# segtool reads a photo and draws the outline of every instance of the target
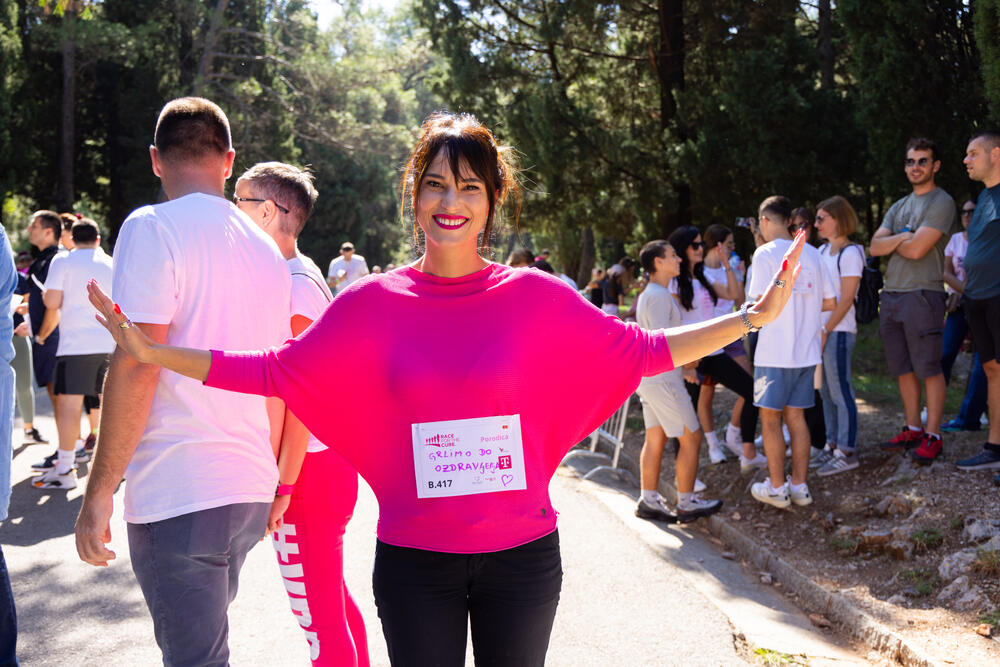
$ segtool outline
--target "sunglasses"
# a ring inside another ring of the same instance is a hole
[[[691,242],[690,247],[696,250],[700,248],[704,248],[706,243],[697,241],[692,243]]]
[[[268,201],[267,199],[253,198],[248,198],[240,197],[234,194],[232,198],[234,204],[238,205],[239,202],[263,202]],[[283,214],[288,214],[290,210],[271,200],[272,202]]]
[[[970,215],[970,216],[974,213],[974,209],[963,209],[961,212],[962,215]]]
[[[905,166],[909,168],[910,167],[917,166],[924,167],[931,163],[931,158],[927,157],[922,157],[918,159],[908,158],[905,161]]]

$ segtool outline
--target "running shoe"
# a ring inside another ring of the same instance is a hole
[[[1000,469],[1000,454],[990,449],[984,448],[980,453],[972,457],[957,462],[956,465],[959,470],[975,470]]]
[[[679,503],[676,514],[676,519],[678,523],[689,523],[701,517],[709,516],[719,511],[723,505],[723,501],[716,499],[712,500],[708,499],[703,499],[696,496],[683,503]]]
[[[834,454],[829,445],[828,445],[821,449],[812,448],[812,450],[808,466],[809,469],[820,468],[827,464],[832,459]]]
[[[712,441],[708,443],[708,451],[710,462],[714,464],[720,463],[726,461],[727,457],[722,445],[717,440],[713,445]]]
[[[58,457],[58,449],[46,458],[31,465],[32,469],[40,472],[44,472],[55,468]],[[83,448],[79,448],[75,450],[74,463],[84,463],[90,460],[90,454]]]
[[[888,441],[883,442],[878,445],[883,451],[898,451],[904,449],[909,450],[918,447],[926,435],[924,430],[915,431],[904,425],[901,432]]]
[[[803,490],[795,491],[790,481],[790,478],[788,478],[785,485],[788,490],[788,494],[791,502],[798,506],[803,506],[811,504],[813,501],[807,485],[803,484]]]
[[[69,490],[77,487],[77,482],[75,473],[72,469],[65,474],[60,475],[52,468],[41,475],[37,476],[32,479],[33,486],[37,488],[48,489],[58,489]]]
[[[944,432],[977,431],[981,430],[979,424],[972,428],[967,427],[958,417],[942,424],[941,429]]]
[[[837,448],[830,457],[829,460],[818,469],[816,474],[822,477],[829,476],[855,469],[859,467],[859,461],[856,452],[845,453]]]
[[[97,437],[95,433],[90,433],[87,437],[84,443],[84,447],[87,452],[93,452],[96,444]]]
[[[43,437],[35,427],[24,431],[24,440],[23,444],[48,444],[49,441]]]
[[[640,499],[636,507],[635,514],[638,518],[663,521],[667,523],[676,523],[678,518],[666,505],[661,498],[654,504],[647,503],[644,499]]]
[[[753,459],[748,459],[741,454],[739,458],[741,474],[747,474],[758,469],[763,469],[767,467],[767,460],[765,456],[759,453],[756,453]]]
[[[925,433],[920,443],[911,453],[913,460],[920,465],[930,465],[940,454],[943,447],[942,438]]]
[[[780,508],[786,508],[790,506],[791,502],[789,495],[787,483],[783,485],[777,490],[772,489],[769,479],[754,483],[751,487],[751,496],[760,502]]]

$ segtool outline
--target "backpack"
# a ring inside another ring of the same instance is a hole
[[[880,270],[878,257],[869,257],[865,263],[859,283],[858,290],[854,301],[856,323],[861,324],[866,324],[876,319],[878,315],[880,296],[880,291],[883,286],[883,278]],[[840,257],[844,249],[838,253],[837,261],[838,277],[840,273]],[[857,244],[849,244],[858,248],[864,258],[863,249]]]

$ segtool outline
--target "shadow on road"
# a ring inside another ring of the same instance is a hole
[[[78,493],[73,494],[57,489],[47,490],[33,488],[30,476],[13,485],[7,520],[0,525],[0,544],[16,546],[31,546],[50,539],[71,534],[83,499]],[[40,459],[44,457],[37,448],[27,451],[23,445],[17,452],[24,455],[36,456]],[[84,478],[88,467],[83,463],[78,470],[78,476]]]

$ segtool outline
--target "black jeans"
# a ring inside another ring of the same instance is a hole
[[[377,540],[373,577],[373,590],[391,663],[395,667],[461,667],[465,661],[467,624],[470,619],[476,667],[541,667],[544,662],[561,587],[562,575],[558,533],[554,532],[527,544],[497,552],[474,554],[445,553],[393,546]]]
[[[3,553],[0,547],[0,667],[17,667],[19,663],[16,657],[17,623],[16,612],[12,591]]]
[[[715,381],[730,389],[738,395],[744,398],[744,403],[740,417],[740,425],[742,442],[753,442],[755,438],[758,415],[758,408],[753,405],[753,378],[736,362],[724,353],[702,358],[697,367],[698,373],[703,376],[709,376]],[[696,409],[700,392],[700,384],[694,384],[685,382],[686,387]]]

